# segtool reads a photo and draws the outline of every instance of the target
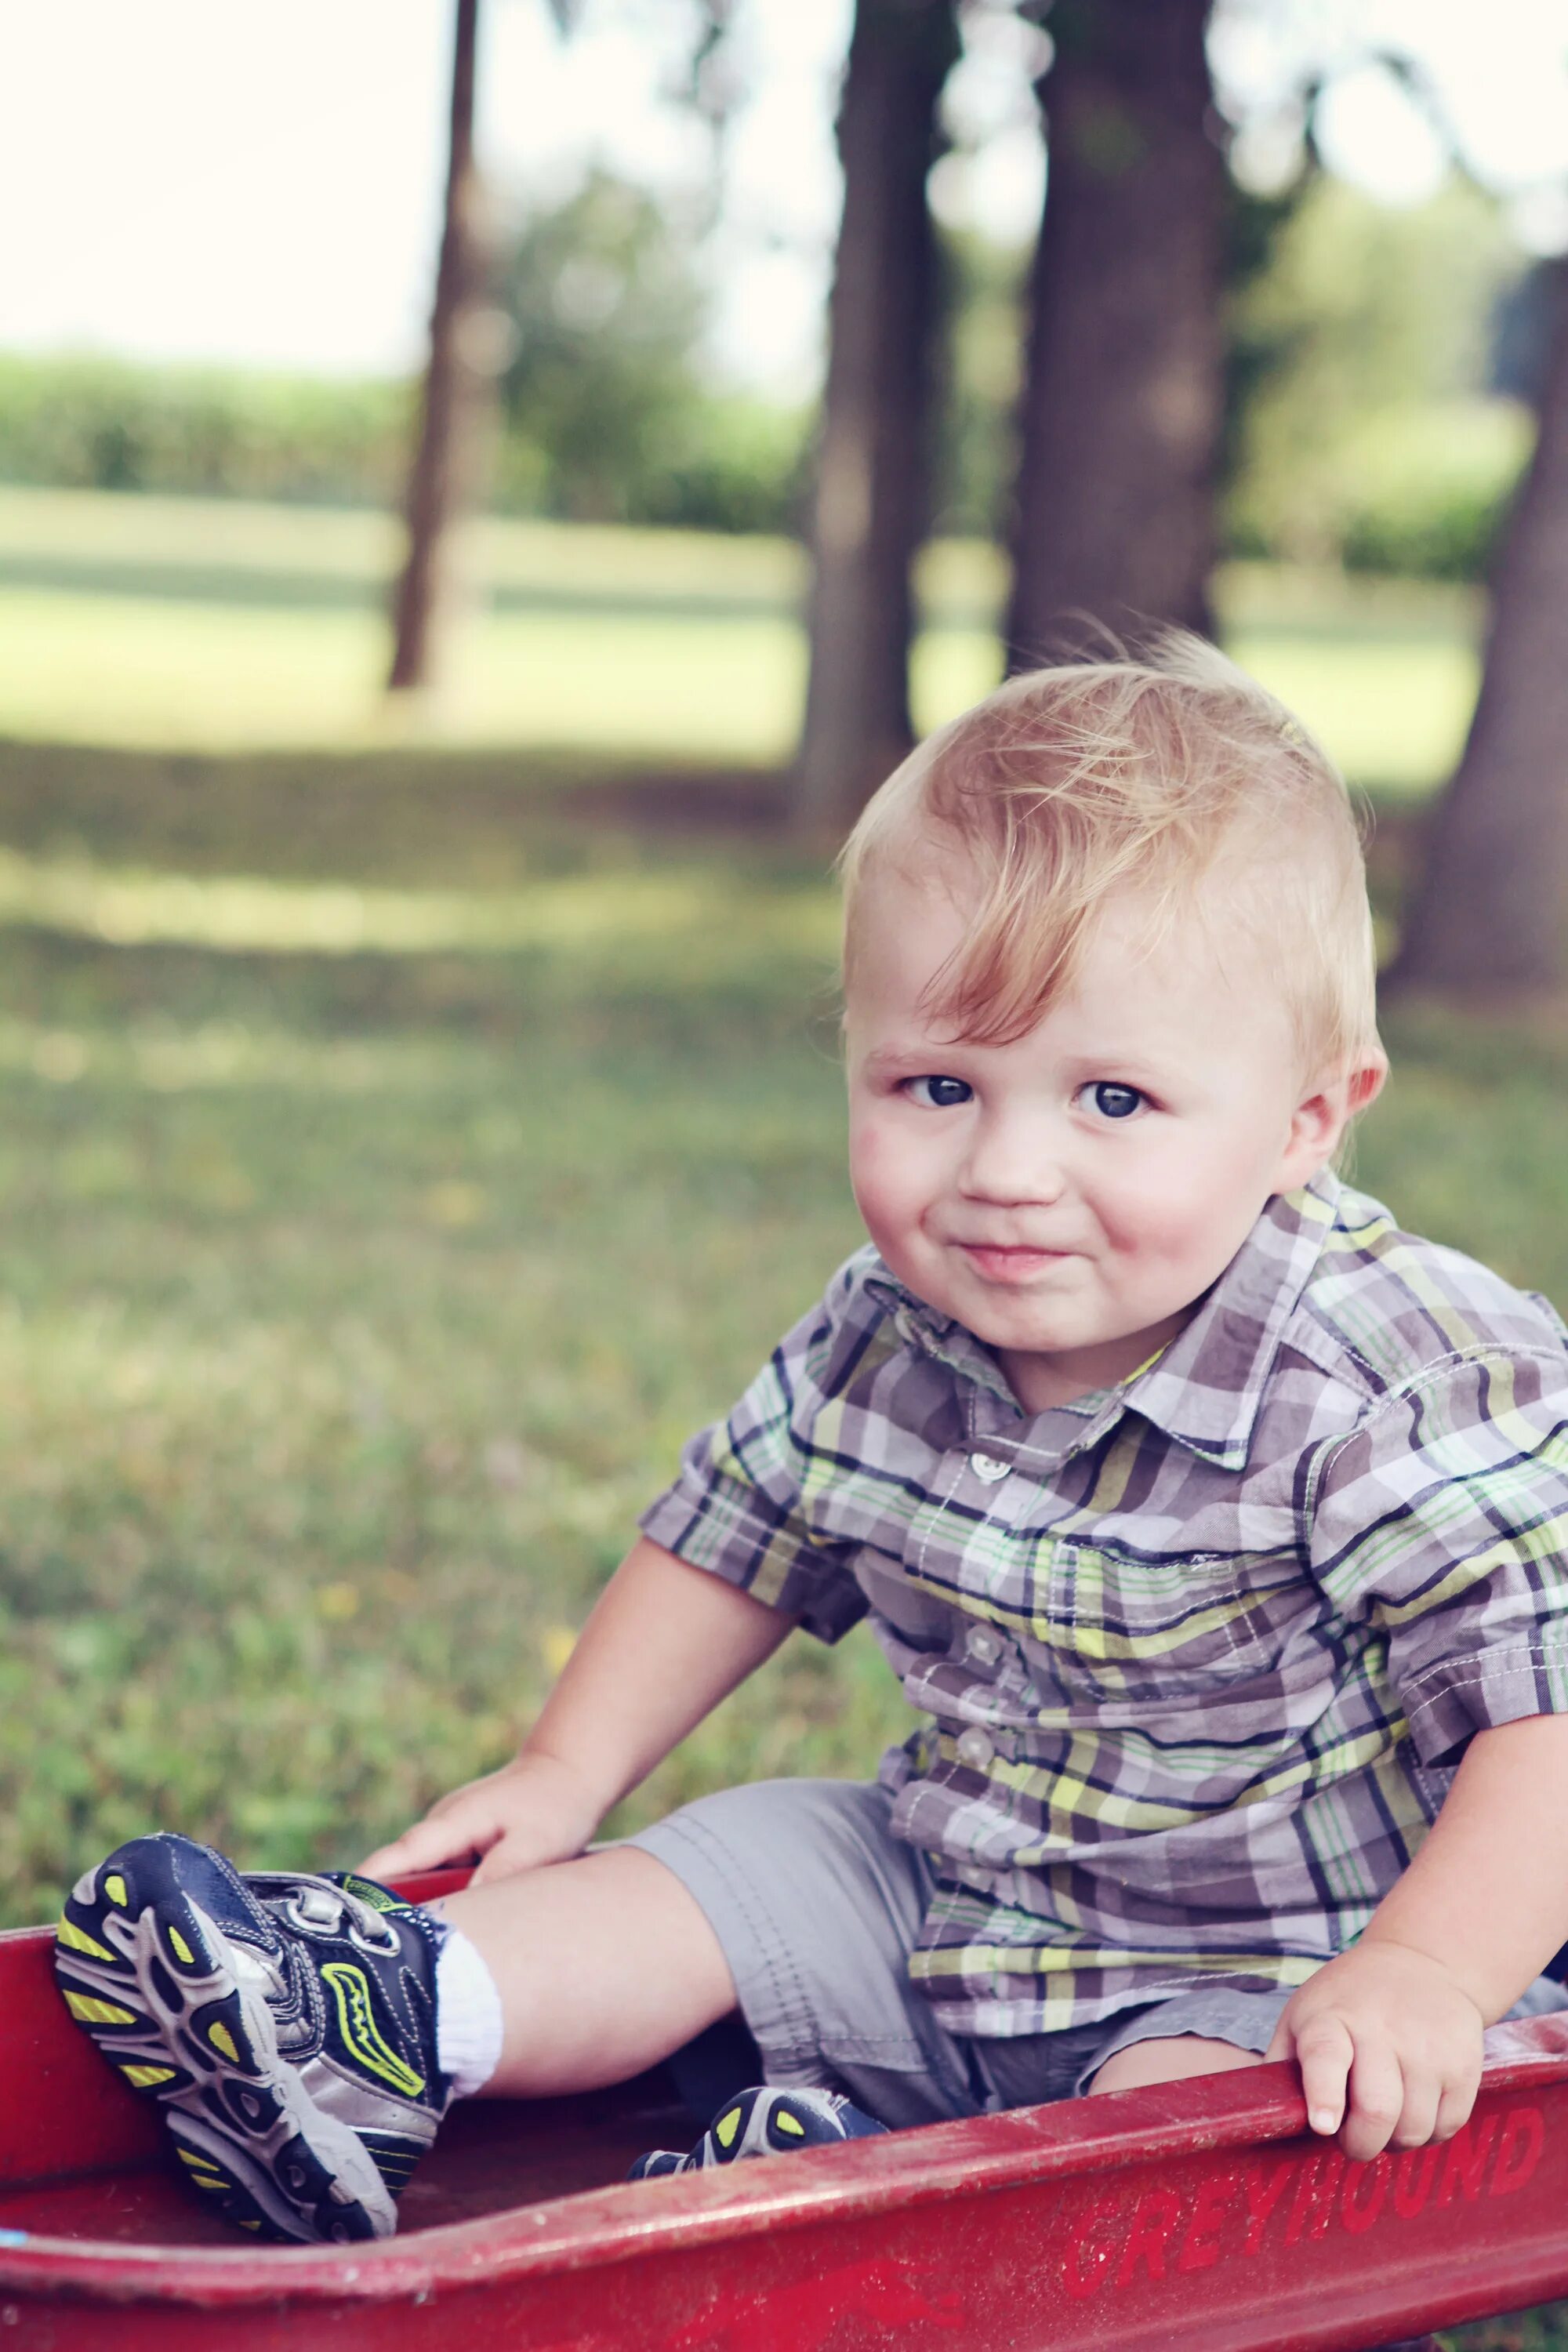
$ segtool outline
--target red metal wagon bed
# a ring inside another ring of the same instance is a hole
[[[114,2079],[68,2018],[53,1988],[47,1932],[0,1934],[0,2352],[267,2352],[370,2347],[381,2352],[1334,2352],[1568,2293],[1568,2021],[1548,2018],[1509,2029],[1468,2128],[1448,2145],[1352,2165],[1308,2136],[1291,2070],[1277,2065],[1101,2099],[991,2116],[679,2179],[625,2184],[633,2154],[691,2133],[661,2074],[572,2101],[461,2107],[405,2193],[397,2238],[346,2249],[270,2248],[238,2240],[170,2176],[155,2112]]]

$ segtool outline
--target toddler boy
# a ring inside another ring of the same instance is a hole
[[[692,1442],[515,1761],[446,1798],[351,1879],[246,1878],[182,1838],[137,1839],[79,1882],[59,1931],[64,1994],[114,2064],[156,2098],[197,2185],[244,2226],[296,2238],[385,2233],[395,2193],[454,2095],[557,2094],[623,2079],[738,2012],[755,2046],[757,2089],[729,2100],[695,2151],[647,2159],[648,2170],[1294,2056],[1313,2126],[1359,2158],[1452,2134],[1470,2110],[1488,2026],[1516,2010],[1565,2005],[1542,1972],[1568,1931],[1568,1335],[1552,1309],[1460,1255],[1413,1237],[1331,1171],[1350,1123],[1382,1085],[1370,924],[1356,830],[1338,777],[1289,715],[1209,648],[1178,637],[1146,660],[1079,665],[1016,678],[924,743],[870,803],[846,852],[846,1015],[852,1182],[869,1235],[724,1421]],[[715,1794],[611,1849],[584,1853],[603,1816],[798,1623],[831,1641],[867,1613],[920,1721],[870,1784],[784,1780]],[[398,1903],[373,1882],[479,1855],[472,1887],[428,1913]]]

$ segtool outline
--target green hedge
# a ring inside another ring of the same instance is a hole
[[[1223,525],[1227,553],[1288,563],[1341,564],[1351,571],[1462,581],[1481,579],[1532,443],[1533,425],[1522,404],[1505,400],[1475,398],[1376,410],[1310,465],[1245,472],[1227,499]]]
[[[1484,573],[1511,494],[1529,456],[1533,429],[1526,410],[1515,403],[1491,400],[1389,414],[1371,419],[1344,451],[1341,521],[1342,560],[1349,569],[1458,580],[1474,579]]]
[[[411,390],[399,383],[316,381],[195,369],[157,369],[98,358],[44,360],[0,356],[0,478],[58,487],[227,495],[265,499],[384,504],[397,493],[410,430]]]
[[[0,356],[0,478],[42,485],[384,506],[398,503],[413,424],[414,389],[405,383],[300,380],[212,371],[157,369],[102,359],[42,360]],[[1276,560],[1343,563],[1348,569],[1450,579],[1479,577],[1531,444],[1531,419],[1517,403],[1471,397],[1380,408],[1301,462],[1252,467],[1231,490],[1224,523],[1229,552]],[[809,452],[808,417],[742,396],[695,395],[687,405],[648,418],[587,461],[552,442],[539,419],[500,434],[491,459],[489,504],[500,512],[733,531],[788,532],[801,521]]]
[[[107,359],[39,359],[0,355],[0,479],[47,486],[384,506],[399,502],[414,422],[416,387],[402,383],[314,381],[215,371],[141,366]],[[592,451],[591,467],[534,423],[500,432],[491,456],[489,503],[503,512],[745,532],[788,530],[799,517],[807,442],[807,417],[737,395],[700,397]]]

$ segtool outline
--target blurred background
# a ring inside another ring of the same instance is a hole
[[[683,1436],[724,1405],[858,1235],[841,1165],[826,856],[868,791],[916,733],[1087,630],[1175,619],[1210,630],[1319,731],[1370,805],[1396,1079],[1359,1141],[1358,1175],[1405,1219],[1568,1301],[1563,947],[1568,922],[1568,30],[1530,0],[276,0],[263,17],[184,0],[61,0],[0,26],[0,1916],[41,1916],[87,1851],[156,1822],[219,1839],[248,1864],[341,1863],[509,1750]],[[865,1768],[898,1716],[877,1658],[855,1637],[833,1658],[793,1646],[633,1801],[633,1820],[725,1777]]]

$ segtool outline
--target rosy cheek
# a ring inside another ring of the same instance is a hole
[[[852,1123],[849,1137],[849,1171],[853,1188],[863,1207],[868,1197],[879,1196],[883,1190],[889,1160],[881,1136],[874,1123],[868,1118]]]
[[[869,1234],[881,1246],[909,1221],[911,1209],[913,1155],[872,1116],[852,1122],[849,1141],[849,1169],[852,1189]]]
[[[896,1177],[898,1171],[919,1155],[919,1139],[910,1133],[907,1119],[896,1116],[901,1106],[888,1106],[877,1101],[851,1114],[848,1139],[851,1162],[880,1176]]]
[[[1188,1199],[1182,1189],[1161,1183],[1127,1184],[1101,1194],[1096,1204],[1101,1226],[1111,1247],[1121,1255],[1148,1263],[1180,1261],[1186,1256],[1206,1223],[1205,1196]]]
[[[1238,1187],[1233,1167],[1187,1163],[1166,1166],[1156,1181],[1130,1183],[1098,1202],[1100,1224],[1114,1252],[1150,1271],[1161,1267],[1191,1275],[1200,1286],[1207,1286],[1244,1238],[1261,1205],[1244,1185]]]

